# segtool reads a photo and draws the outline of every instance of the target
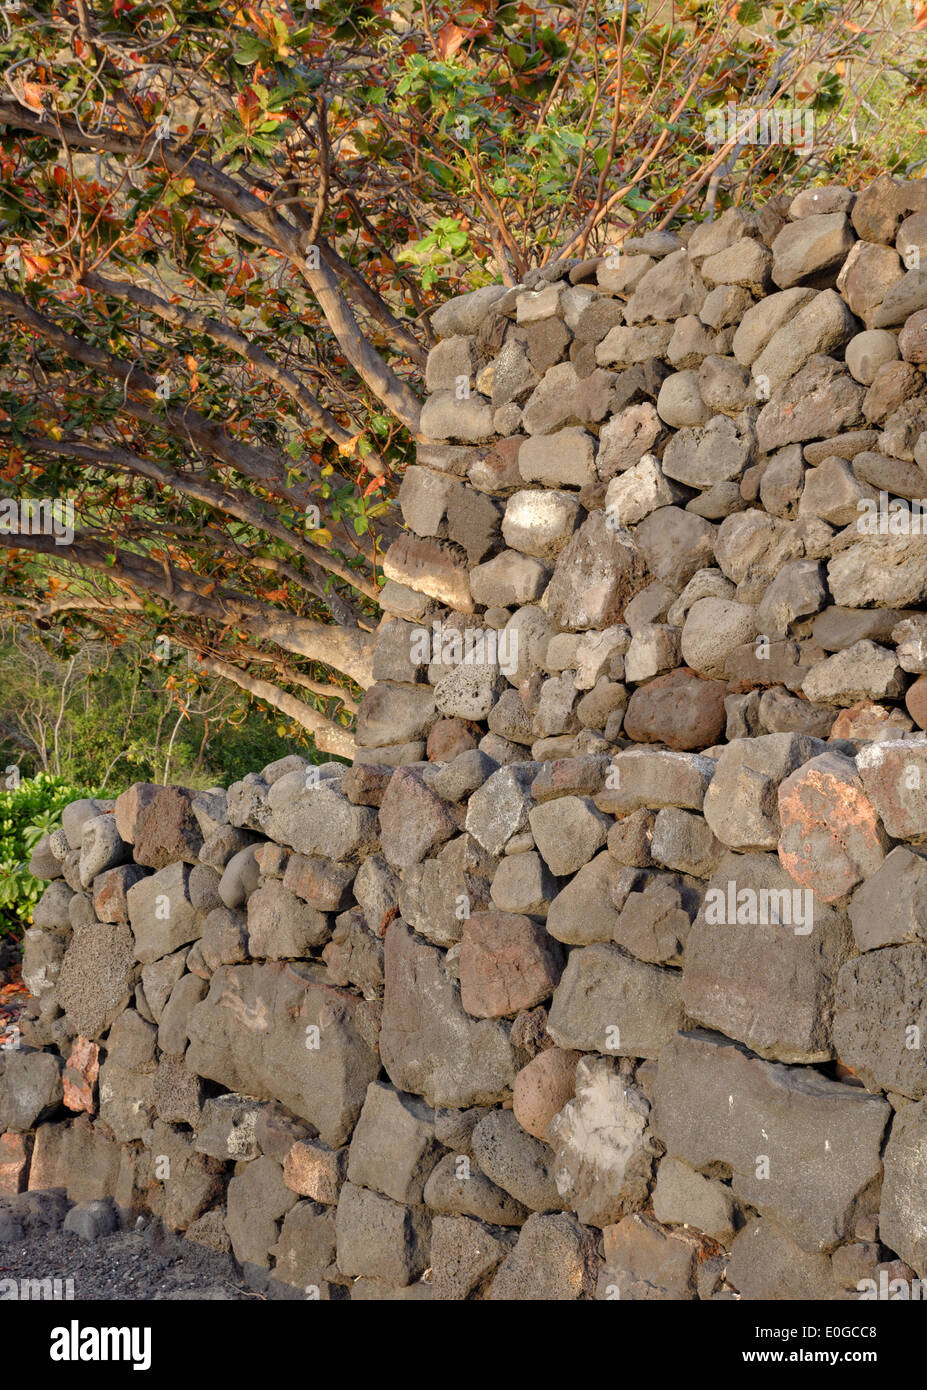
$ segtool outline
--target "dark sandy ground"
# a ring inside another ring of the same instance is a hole
[[[73,1294],[62,1284],[63,1295],[78,1300],[255,1300],[263,1297],[245,1287],[230,1260],[196,1246],[167,1239],[154,1227],[139,1226],[135,1229],[117,1232],[89,1241],[60,1229],[32,1230],[15,1241],[0,1241],[0,1280],[73,1280]],[[0,1297],[4,1297],[4,1286],[0,1283]]]

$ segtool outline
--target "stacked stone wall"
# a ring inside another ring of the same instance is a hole
[[[32,860],[49,885],[26,935],[24,977],[34,996],[18,1047],[0,1055],[0,1229],[29,1225],[37,1191],[64,1187],[69,1201],[151,1212],[169,1228],[234,1257],[256,1285],[287,1297],[484,1299],[853,1299],[927,1279],[927,276],[927,184],[882,180],[857,194],[830,187],[633,241],[605,259],[556,262],[513,289],[489,285],[438,310],[417,457],[399,492],[405,532],[388,550],[373,683],[360,706],[354,767],[286,758],[222,792],[135,785],[114,803],[75,802]]]

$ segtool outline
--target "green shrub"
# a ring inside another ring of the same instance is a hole
[[[31,921],[33,908],[47,885],[29,873],[28,862],[35,845],[43,835],[59,828],[62,808],[73,800],[97,794],[95,790],[73,785],[64,778],[42,773],[21,781],[18,786],[0,790],[0,936],[20,936],[24,927]]]

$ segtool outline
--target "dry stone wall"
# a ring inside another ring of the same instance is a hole
[[[49,884],[26,938],[24,977],[35,996],[20,1044],[0,1061],[0,1233],[36,1221],[36,1193],[62,1186],[89,1228],[107,1205],[153,1212],[167,1227],[235,1258],[255,1284],[286,1297],[428,1299],[852,1299],[915,1287],[927,1274],[927,277],[927,184],[882,180],[857,194],[828,187],[671,233],[649,233],[604,260],[557,262],[513,289],[489,285],[436,312],[420,443],[399,495],[407,530],[389,549],[373,684],[361,705],[355,766],[286,758],[222,792],[136,785],[113,803],[76,802],[32,862]]]

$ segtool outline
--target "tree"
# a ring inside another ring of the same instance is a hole
[[[895,95],[922,90],[924,71],[903,47],[906,27],[879,2],[760,7],[693,0],[643,9],[633,0],[579,0],[570,6],[464,0],[464,7],[323,0],[298,18],[286,0],[241,8],[224,0],[5,2],[0,162],[0,311],[9,330],[0,350],[0,436],[7,446],[2,475],[17,520],[1,532],[6,607],[74,638],[83,631],[153,645],[160,637],[191,657],[182,679],[191,687],[218,675],[272,708],[324,750],[350,757],[355,698],[370,681],[382,548],[397,531],[391,503],[417,435],[431,312],[447,294],[499,279],[510,285],[554,255],[593,255],[648,223],[660,225],[825,173],[835,155],[884,168],[885,152],[845,138],[846,119],[863,113],[870,84],[890,74]],[[710,139],[708,116],[728,101],[768,105],[786,99],[817,112],[821,132],[814,151]],[[74,504],[74,537],[63,546],[49,515],[27,535],[23,509],[45,498]],[[897,162],[911,172],[899,136]]]

